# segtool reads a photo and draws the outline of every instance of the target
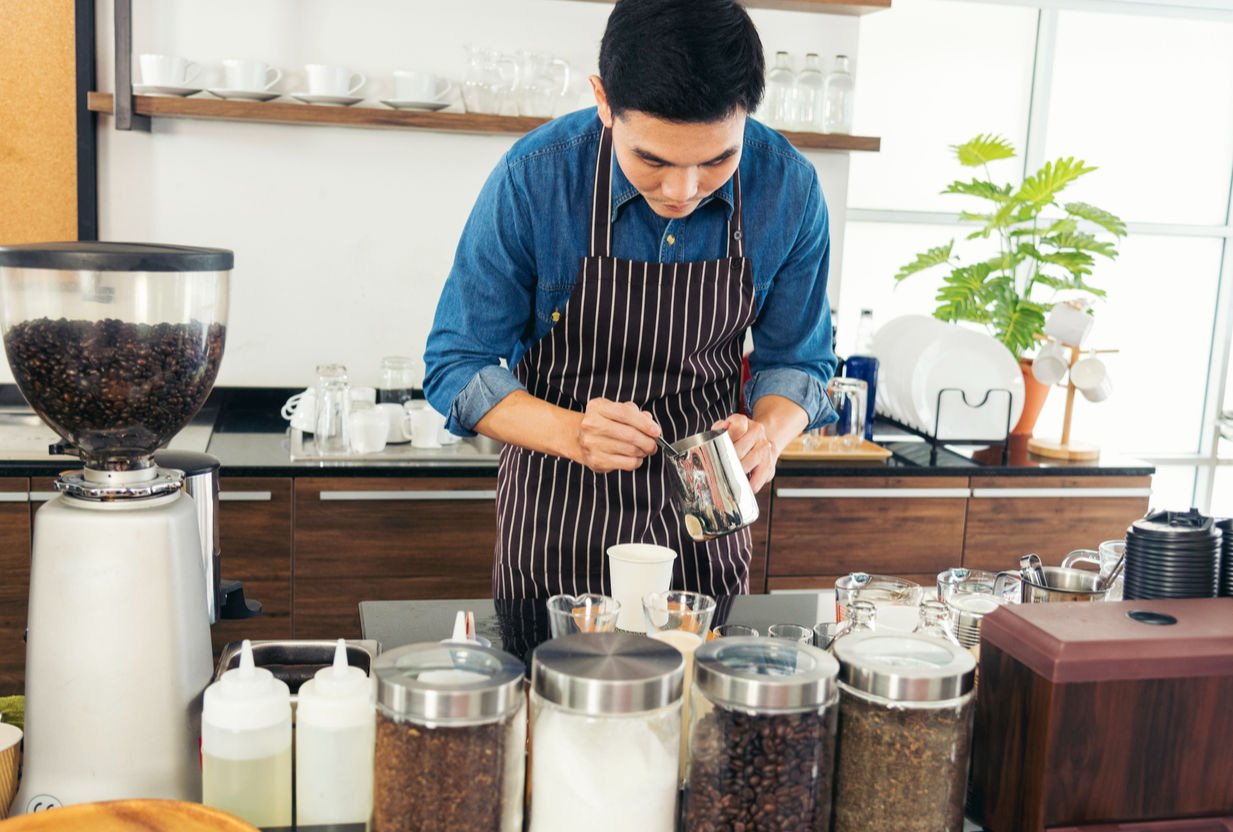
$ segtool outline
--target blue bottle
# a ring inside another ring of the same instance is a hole
[[[862,309],[860,321],[858,325],[854,353],[845,360],[843,366],[843,376],[864,380],[867,384],[866,421],[864,434],[867,440],[872,440],[876,398],[877,379],[879,367],[879,360],[872,355],[873,321],[872,310]]]

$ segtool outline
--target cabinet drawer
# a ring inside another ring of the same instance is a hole
[[[217,622],[211,630],[216,653],[228,642],[245,638],[263,639],[290,638],[292,631],[292,481],[288,478],[246,478],[220,477],[219,507],[220,569],[223,580],[239,580],[243,582],[245,597],[262,603],[262,613],[255,618]]]
[[[295,481],[295,514],[294,633],[296,638],[359,637],[358,602],[366,600],[489,597],[495,542],[495,478],[308,478]]]
[[[24,636],[25,631],[30,568],[31,514],[28,498],[30,482],[27,478],[0,478],[0,581],[0,695],[20,694],[23,690],[25,649]]]
[[[967,494],[967,478],[863,478],[807,479],[783,478],[776,480],[768,564],[768,588],[786,588],[779,579],[788,577],[797,582],[810,577],[829,578],[832,587],[834,576],[860,571],[901,576],[931,575],[961,562]]]
[[[1058,565],[1067,553],[1077,548],[1095,548],[1102,540],[1123,538],[1127,527],[1149,509],[1150,477],[1051,478],[973,478],[973,495],[969,504],[964,546],[964,567],[997,570],[1016,569],[1019,557],[1030,552],[1036,552],[1047,565]]]

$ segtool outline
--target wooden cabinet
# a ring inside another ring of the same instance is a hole
[[[938,571],[961,564],[968,493],[967,477],[873,477],[829,478],[780,476],[775,482],[768,560],[768,589],[831,588],[836,578],[854,571],[893,575],[932,585]]]
[[[29,505],[30,481],[25,478],[0,478],[0,696],[22,693],[24,677],[26,613],[30,568],[31,515]]]
[[[773,483],[768,483],[757,496],[759,511],[759,519],[751,526],[752,552],[750,567],[750,593],[759,594],[766,592],[767,567],[769,550],[772,506]]]
[[[290,638],[292,633],[292,480],[288,478],[245,478],[224,476],[220,478],[219,509],[219,535],[222,579],[242,581],[246,598],[262,602],[262,614],[251,619],[220,620],[212,626],[212,638],[216,655],[227,642],[248,638],[259,639]]]
[[[304,478],[295,480],[294,523],[293,635],[297,638],[359,637],[358,602],[368,600],[490,597],[495,538],[495,478],[380,478]]]
[[[1095,548],[1102,540],[1123,538],[1127,527],[1149,509],[1150,477],[1059,477],[972,477],[964,544],[964,566],[995,571],[1017,568],[1019,557],[1030,552],[1036,552],[1047,565],[1059,565],[1066,553],[1079,548]]]

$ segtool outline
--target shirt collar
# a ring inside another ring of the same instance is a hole
[[[622,207],[632,201],[641,197],[640,193],[630,182],[622,170],[613,153],[612,166],[612,202],[611,215],[615,222]],[[728,222],[732,219],[734,205],[733,198],[733,181],[731,177],[720,188],[703,200],[698,207],[700,208],[717,198],[724,202],[724,209]]]

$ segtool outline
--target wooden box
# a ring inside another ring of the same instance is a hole
[[[1183,600],[1017,605],[999,609],[983,619],[969,814],[992,832],[1036,832],[1070,830],[1223,830],[1233,828],[1233,598]]]

